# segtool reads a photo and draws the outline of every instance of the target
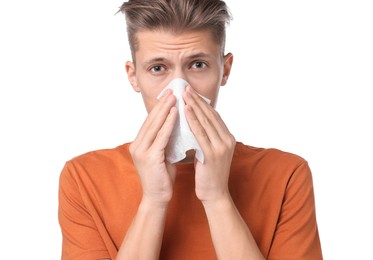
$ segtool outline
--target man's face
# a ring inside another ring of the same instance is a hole
[[[131,62],[127,62],[126,67],[130,83],[137,92],[141,92],[147,110],[149,113],[156,103],[158,94],[175,78],[182,78],[188,82],[195,91],[211,100],[211,104],[215,106],[220,86],[225,84],[232,64],[233,56],[229,54],[223,57],[222,53],[221,46],[214,41],[210,32],[206,31],[187,31],[180,34],[175,34],[165,31],[142,31],[137,33],[137,37],[139,45],[135,53],[136,66]]]

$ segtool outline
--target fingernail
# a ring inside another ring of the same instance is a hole
[[[167,100],[169,100],[173,99],[173,95],[171,93],[167,98]]]
[[[172,92],[172,90],[171,89],[167,89],[166,94],[166,95],[170,95]]]
[[[193,92],[191,87],[189,86],[187,86],[186,91],[187,95],[190,97],[191,97]]]

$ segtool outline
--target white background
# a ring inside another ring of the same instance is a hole
[[[366,259],[370,258],[373,227],[372,154],[373,68],[373,9],[371,1],[352,0],[280,1],[238,1],[228,0],[234,19],[229,27],[227,49],[235,55],[233,70],[228,85],[221,90],[217,109],[237,139],[251,145],[263,147],[273,147],[295,153],[308,160],[313,172],[319,230],[325,259]],[[145,116],[141,97],[132,90],[125,75],[124,64],[130,57],[127,44],[124,19],[121,14],[113,16],[122,1],[54,0],[14,1],[0,1],[0,228],[0,259],[60,259],[61,237],[57,219],[57,198],[59,174],[66,160],[90,150],[113,147],[133,139]]]

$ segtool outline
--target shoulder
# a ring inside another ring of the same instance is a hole
[[[235,152],[232,163],[232,167],[233,171],[238,172],[245,175],[249,178],[255,180],[256,182],[271,183],[278,186],[281,182],[285,188],[291,178],[310,178],[311,173],[306,160],[302,157],[293,153],[288,152],[273,148],[262,148],[250,146],[239,142],[237,143]]]
[[[75,157],[67,161],[68,165],[80,166],[86,168],[94,168],[96,169],[102,167],[108,167],[112,166],[119,165],[125,166],[132,165],[132,160],[131,156],[129,152],[129,143],[125,143],[125,144],[118,146],[114,148],[96,150],[85,153]]]
[[[61,179],[67,178],[80,179],[93,179],[101,179],[107,176],[115,174],[119,172],[125,171],[134,167],[129,151],[129,143],[124,144],[114,148],[97,150],[91,151],[77,156],[72,158],[66,162],[61,174]]]
[[[286,168],[295,168],[307,162],[304,158],[296,154],[285,151],[279,149],[271,148],[263,148],[246,145],[238,141],[235,151],[234,155],[234,159],[238,161],[246,161],[256,165],[257,166],[264,166],[270,168],[279,168],[277,167]]]
[[[131,161],[131,157],[129,153],[129,147],[130,143],[126,143],[113,148],[112,148],[96,150],[85,153],[72,158],[66,162],[69,162],[67,163],[77,164],[106,163],[111,161],[113,162],[117,160],[126,161]]]

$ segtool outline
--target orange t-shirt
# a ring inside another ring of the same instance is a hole
[[[273,149],[256,148],[237,143],[232,162],[229,184],[230,192],[236,207],[247,224],[264,256],[268,259],[306,259],[315,260],[322,259],[321,249],[316,220],[314,197],[311,172],[306,161],[298,156]],[[62,259],[71,259],[88,260],[104,258],[114,259],[136,212],[141,198],[141,184],[129,152],[129,143],[116,148],[90,152],[75,158],[67,162],[60,176],[59,201],[59,220],[63,236]],[[174,194],[169,207],[161,250],[160,259],[197,260],[216,259],[206,216],[202,205],[195,195],[193,164],[180,164],[176,166],[178,172],[174,187]]]

